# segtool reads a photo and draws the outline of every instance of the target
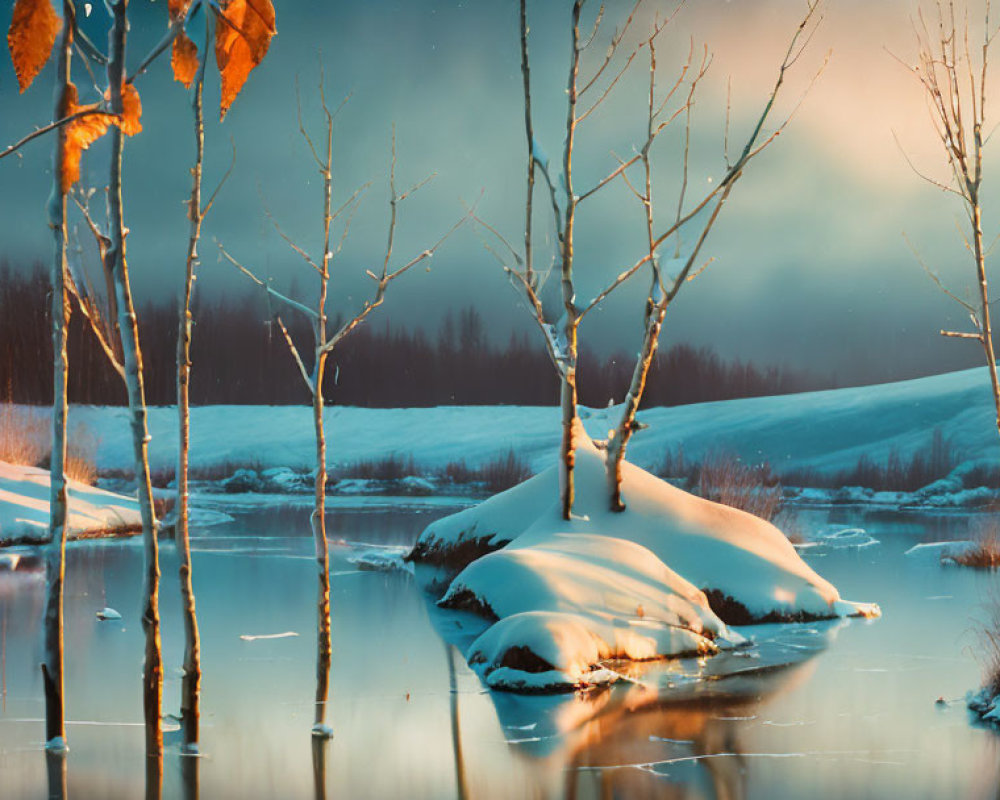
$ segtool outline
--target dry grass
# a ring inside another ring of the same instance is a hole
[[[97,479],[96,454],[99,440],[86,425],[79,423],[72,427],[68,434],[67,453],[65,468],[66,475],[71,479],[87,485],[94,485]]]
[[[51,452],[51,446],[48,414],[38,409],[5,403],[0,405],[0,461],[21,465],[43,467],[48,467]],[[76,424],[69,430],[67,448],[66,473],[69,478],[92,486],[97,478],[95,458],[99,440],[86,425]]]
[[[961,459],[951,441],[945,436],[940,428],[936,428],[924,446],[905,458],[897,448],[890,451],[883,463],[863,454],[852,468],[833,472],[826,472],[809,467],[785,470],[780,477],[786,485],[799,487],[836,488],[855,486],[881,491],[900,491],[913,492],[949,475]],[[966,486],[995,486],[999,477],[995,470],[984,467],[972,471],[964,481]]]
[[[46,416],[31,408],[20,407],[5,403],[0,406],[0,461],[22,465],[33,466],[37,465],[47,458],[50,451],[49,440],[48,420]]]
[[[781,484],[767,463],[752,465],[745,464],[734,455],[722,453],[708,455],[702,463],[698,480],[698,493],[704,498],[748,512],[768,521],[773,521],[781,507],[782,497]]]
[[[992,698],[1000,695],[1000,596],[993,590],[984,606],[985,618],[978,626],[977,630],[979,650],[978,659],[982,663],[983,673],[983,687]]]
[[[972,529],[974,534],[973,541],[969,548],[956,554],[942,556],[942,560],[962,566],[983,569],[995,569],[1000,567],[1000,522],[992,512],[987,519],[978,521]],[[1000,615],[1000,601],[997,605],[997,614]],[[1000,624],[996,628],[1000,633]]]
[[[498,493],[517,485],[531,477],[533,473],[528,463],[519,457],[511,448],[506,454],[500,454],[478,467],[471,467],[463,460],[448,463],[439,473],[441,477],[456,485],[464,485],[481,482],[490,493]]]

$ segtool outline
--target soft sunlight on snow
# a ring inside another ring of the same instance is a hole
[[[415,547],[413,558],[462,569],[440,603],[493,616],[499,620],[471,646],[467,656],[492,686],[523,690],[553,689],[610,679],[600,672],[600,660],[617,657],[643,659],[716,650],[716,643],[739,642],[710,608],[704,592],[712,592],[735,621],[818,618],[854,615],[878,616],[878,606],[843,601],[835,588],[812,570],[777,527],[747,513],[691,495],[628,463],[623,469],[624,514],[608,511],[603,454],[580,430],[576,462],[577,497],[574,520],[563,522],[558,512],[556,468],[552,468],[517,487],[428,526]],[[471,553],[504,547],[465,565]]]
[[[15,543],[21,541],[43,541],[48,537],[50,484],[48,470],[0,462],[0,543]],[[126,531],[139,529],[141,523],[138,506],[134,499],[68,480],[68,503],[67,532],[70,539],[96,531]]]

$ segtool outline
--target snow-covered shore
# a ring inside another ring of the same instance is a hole
[[[629,449],[629,461],[647,469],[661,463],[666,452],[682,448],[687,458],[698,461],[708,451],[727,450],[750,462],[768,461],[777,470],[808,468],[832,472],[853,467],[863,454],[879,463],[895,450],[905,458],[927,447],[935,429],[940,429],[964,462],[999,463],[1000,449],[988,434],[994,414],[986,369],[975,369],[892,384],[654,409],[640,413],[639,420],[649,426],[635,435]],[[330,466],[398,454],[430,470],[463,460],[472,467],[513,449],[537,474],[554,463],[558,447],[560,413],[556,407],[473,406],[393,409],[371,409],[332,406],[327,408],[326,421]],[[191,462],[195,468],[254,465],[309,470],[313,467],[314,450],[311,411],[308,407],[208,406],[193,408]],[[72,406],[71,423],[83,423],[99,440],[95,457],[100,472],[129,469],[132,460],[129,430],[121,408]],[[177,421],[175,408],[150,408],[151,462],[154,470],[170,469],[175,462]],[[617,409],[580,409],[584,424],[592,437],[603,438],[616,420]]]
[[[10,464],[0,461],[0,545],[46,542],[48,537],[50,484],[48,470]],[[121,534],[137,531],[142,527],[137,500],[70,480],[68,487],[67,536],[72,539],[98,535]]]

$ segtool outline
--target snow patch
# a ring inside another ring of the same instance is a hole
[[[247,634],[240,635],[240,639],[247,642],[261,640],[269,640],[296,637],[300,636],[297,632],[287,631],[282,633],[253,635]]]
[[[43,543],[48,539],[50,479],[48,470],[0,462],[0,544],[23,543]],[[134,499],[69,480],[67,484],[68,492],[67,534],[70,539],[80,538],[100,532],[133,532],[142,527],[137,503]]]
[[[951,557],[963,552],[973,545],[973,541],[967,540],[932,542],[915,545],[905,551],[904,555],[913,558],[928,558],[938,561],[946,557]]]
[[[413,572],[413,565],[403,560],[410,548],[403,546],[371,546],[346,557],[348,562],[356,566],[359,570],[393,572],[394,571]]]
[[[319,739],[329,739],[333,738],[334,734],[333,728],[327,724],[317,723],[311,728],[312,736]]]

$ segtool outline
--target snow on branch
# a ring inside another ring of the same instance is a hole
[[[270,296],[284,303],[291,308],[314,320],[319,319],[316,311],[290,298],[274,289],[269,283],[262,280],[230,254],[220,242],[216,242],[220,255],[261,288]]]

